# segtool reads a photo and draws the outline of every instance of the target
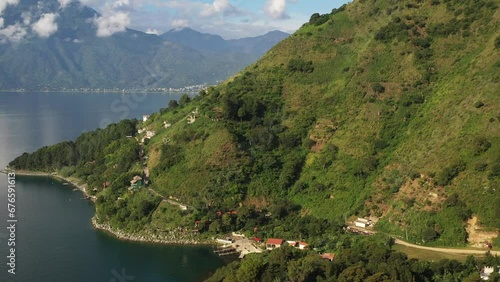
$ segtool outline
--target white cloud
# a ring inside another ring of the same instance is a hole
[[[234,6],[229,3],[229,0],[214,0],[212,4],[204,4],[205,8],[201,10],[200,15],[203,17],[211,17],[218,14],[222,14],[226,15],[233,14],[237,13],[238,11]]]
[[[172,21],[172,27],[176,29],[180,28],[184,28],[189,26],[189,21],[182,19],[177,19]]]
[[[9,41],[12,42],[17,42],[24,38],[24,37],[27,33],[26,28],[22,27],[20,24],[16,23],[15,25],[10,25],[3,29],[0,29],[0,42],[5,43]]]
[[[284,19],[289,18],[289,17],[286,12],[286,0],[268,0],[264,8],[265,13],[274,19]]]
[[[58,26],[56,22],[55,21],[58,16],[57,14],[53,13],[46,13],[48,14],[43,14],[37,22],[36,22],[31,26],[33,31],[41,37],[45,37],[46,38],[50,36],[58,30]]]
[[[70,0],[58,0],[58,1],[60,5],[61,9],[63,9],[72,1]]]
[[[160,35],[160,31],[156,30],[158,29],[153,29],[149,28],[144,32],[147,34],[149,34]]]
[[[124,7],[125,6],[129,6],[131,4],[129,0],[116,0],[114,4],[113,5],[114,8]]]
[[[128,13],[122,12],[117,12],[111,11],[106,14],[100,17],[95,19],[94,21],[97,26],[97,37],[108,37],[118,32],[122,32],[126,30],[126,27],[130,25],[131,21]]]
[[[4,10],[5,10],[8,5],[17,5],[19,2],[19,0],[0,0],[0,14],[2,14]]]

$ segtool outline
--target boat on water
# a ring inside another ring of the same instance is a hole
[[[69,185],[69,183],[65,182],[63,183],[61,184],[63,185]]]

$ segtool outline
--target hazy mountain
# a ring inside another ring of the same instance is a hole
[[[23,89],[31,90],[52,89],[99,88],[108,89],[174,87],[207,83],[223,80],[257,59],[263,52],[261,46],[263,41],[271,43],[265,46],[273,47],[271,42],[277,43],[279,37],[272,37],[264,39],[257,37],[254,42],[248,41],[250,52],[206,52],[200,49],[187,47],[178,40],[166,40],[161,37],[130,29],[105,37],[96,36],[97,28],[94,22],[100,15],[95,10],[75,2],[61,10],[58,1],[52,0],[40,2],[31,0],[23,0],[16,6],[8,6],[1,17],[4,19],[4,29],[0,34],[0,90]],[[48,37],[39,37],[30,26],[49,13],[56,14],[57,31]],[[226,43],[220,36],[210,35],[203,36],[215,46],[217,38]],[[15,34],[5,32],[15,28],[19,31],[16,35],[25,34],[21,40],[12,39]]]
[[[270,49],[278,42],[288,37],[290,34],[279,31],[273,31],[261,36],[244,38],[240,39],[225,40],[221,36],[203,33],[194,30],[189,28],[183,28],[181,29],[173,29],[161,35],[160,37],[169,41],[177,43],[191,48],[205,54],[214,52],[219,53],[242,53],[257,56],[261,56]]]

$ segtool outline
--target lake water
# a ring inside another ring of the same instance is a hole
[[[17,177],[16,214],[18,221],[16,228],[16,275],[7,274],[7,258],[8,254],[7,237],[7,177],[0,173],[0,281],[39,282],[92,282],[97,281],[116,282],[135,281],[139,282],[178,281],[201,281],[223,265],[223,261],[214,255],[210,247],[171,246],[122,241],[102,232],[93,229],[89,221],[94,212],[92,204],[85,200],[81,200],[82,194],[53,179],[45,177]],[[143,115],[157,111],[162,107],[166,107],[171,99],[180,99],[180,94],[156,94],[125,96],[121,94],[59,93],[0,93],[0,168],[5,167],[9,161],[26,151],[30,152],[42,146],[50,145],[65,140],[72,140],[82,133],[124,118],[139,118]]]

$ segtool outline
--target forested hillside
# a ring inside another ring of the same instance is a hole
[[[191,101],[187,97],[154,115],[147,122],[138,124],[138,129],[154,130],[157,134],[144,146],[151,177],[151,188],[165,196],[171,196],[192,207],[186,211],[177,211],[169,205],[161,206],[150,215],[146,228],[161,230],[181,225],[191,229],[194,221],[207,221],[206,234],[240,230],[248,235],[260,237],[290,237],[305,239],[320,250],[332,251],[350,248],[339,241],[346,218],[354,215],[381,218],[375,228],[420,244],[447,246],[466,246],[468,237],[466,226],[470,217],[478,217],[480,225],[493,232],[500,227],[500,65],[500,11],[496,0],[452,0],[386,1],[356,1],[324,15],[315,14],[300,30],[276,46],[257,62],[219,86],[209,88]],[[113,180],[97,172],[98,166],[91,167],[90,174],[81,174],[81,163],[76,168],[76,175],[84,180],[94,180],[100,205],[111,209],[108,214],[101,214],[101,218],[113,218],[126,206],[115,197],[127,193],[126,188],[114,190],[103,189],[96,184]],[[30,169],[35,167],[23,165],[24,156],[11,163],[11,167]]]

